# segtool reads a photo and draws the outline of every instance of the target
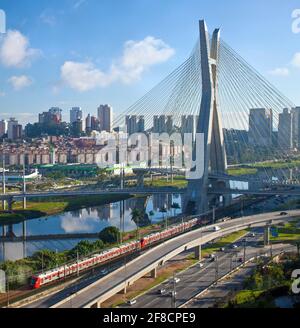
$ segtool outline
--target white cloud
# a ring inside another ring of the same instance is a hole
[[[76,9],[77,9],[86,2],[88,1],[86,0],[78,0],[74,3],[73,8]]]
[[[300,68],[300,52],[299,52],[295,54],[292,60],[292,65],[298,68]]]
[[[100,71],[101,70],[96,69],[92,63],[81,63],[69,61],[65,62],[61,68],[61,77],[64,82],[70,87],[81,92],[86,91],[92,89],[96,87],[103,87],[108,84],[108,80],[105,74]]]
[[[32,79],[25,75],[20,75],[22,76],[12,76],[8,81],[16,91],[17,91],[30,86],[32,83]]]
[[[175,50],[161,40],[150,36],[147,36],[144,40],[136,42],[134,41],[127,41],[124,46],[123,54],[120,59],[114,62],[109,69],[108,72],[104,72],[95,67],[94,63],[88,62],[80,62],[68,61],[63,64],[61,68],[61,78],[64,83],[70,87],[78,91],[85,91],[93,89],[97,87],[105,87],[114,82],[121,82],[127,84],[134,82],[140,79],[143,73],[151,66],[165,62],[175,54]]]
[[[30,64],[33,59],[40,55],[40,50],[30,48],[30,44],[28,39],[17,30],[9,30],[5,36],[0,44],[0,60],[3,65],[9,67],[23,67]]]
[[[275,76],[279,76],[284,77],[289,75],[289,73],[290,73],[288,68],[277,68],[268,72],[270,73],[268,74]]]
[[[40,16],[40,20],[44,23],[51,26],[55,26],[57,22],[56,17],[48,12],[47,10],[46,10],[42,12]]]

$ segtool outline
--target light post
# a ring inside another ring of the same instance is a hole
[[[218,256],[216,256],[215,261],[216,265],[215,266],[215,277],[216,283],[217,283],[219,275],[218,259]]]
[[[5,141],[3,137],[3,145],[2,162],[2,187],[3,195],[7,194],[6,193],[6,184],[5,167]],[[6,208],[6,203],[4,199],[2,202],[2,205],[4,212]]]
[[[24,139],[23,141],[23,149],[24,147],[23,152],[23,209],[26,209],[26,179],[25,174],[26,176],[26,166],[25,162],[26,158],[25,149],[25,145],[26,143]]]
[[[7,307],[8,309],[10,305],[9,292],[9,275],[7,271],[6,274],[6,282],[7,288],[6,293],[7,291]]]
[[[76,253],[77,257],[77,277],[79,277],[79,253],[77,248],[77,255]]]
[[[246,261],[246,241],[247,243],[246,237],[243,242],[244,248],[244,264]]]

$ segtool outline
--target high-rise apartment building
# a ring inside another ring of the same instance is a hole
[[[82,109],[79,107],[73,107],[70,111],[70,123],[72,124],[78,121],[82,121],[83,117]]]
[[[283,152],[292,150],[293,148],[293,135],[292,131],[293,126],[292,121],[292,114],[289,110],[288,108],[285,108],[282,113],[279,114],[278,136],[278,146]]]
[[[1,137],[7,133],[7,121],[5,120],[1,120],[0,123],[0,137]]]
[[[15,118],[10,118],[10,119],[8,122],[7,135],[8,133],[8,139],[12,140],[16,140],[21,138],[22,136],[22,127]]]
[[[271,109],[259,108],[250,108],[249,123],[249,143],[256,146],[263,146],[267,147],[272,145],[273,120],[273,114]]]
[[[113,110],[112,107],[108,105],[100,105],[98,109],[98,119],[100,123],[100,131],[102,131],[111,132],[112,130]]]

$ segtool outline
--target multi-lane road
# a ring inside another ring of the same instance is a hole
[[[234,244],[239,248],[234,249],[230,246],[222,252],[215,253],[216,259],[218,260],[205,259],[200,263],[204,266],[200,268],[199,263],[183,272],[176,275],[179,280],[174,286],[173,278],[156,287],[147,293],[136,299],[137,302],[132,306],[125,304],[120,307],[147,308],[167,308],[174,307],[176,302],[176,307],[181,306],[198,294],[210,286],[219,278],[224,276],[235,268],[241,265],[244,258],[244,243],[243,238]],[[263,238],[263,234],[258,234],[254,237],[246,236],[246,252],[245,257],[246,261],[254,257],[267,254],[270,255],[270,248],[258,246],[258,244]],[[274,254],[278,253],[284,249],[284,245],[277,245],[272,247],[272,253]],[[175,288],[176,294],[176,298],[172,297]],[[164,294],[160,294],[162,290]]]
[[[218,232],[213,232],[211,227],[207,227],[190,232],[173,239],[148,251],[133,261],[130,262],[125,266],[115,271],[103,278],[86,287],[55,305],[55,307],[64,308],[69,308],[71,303],[74,308],[87,307],[99,300],[103,301],[108,298],[112,292],[116,293],[122,289],[129,281],[133,282],[136,277],[152,266],[158,265],[161,261],[165,262],[185,250],[194,246],[207,243],[209,241],[217,238],[234,231],[241,230],[250,225],[264,225],[270,221],[279,222],[285,220],[292,219],[300,216],[300,211],[291,211],[289,215],[282,217],[279,212],[269,213],[237,219],[218,224],[222,230]],[[55,294],[50,297],[44,299],[42,304],[32,304],[28,307],[52,307],[56,296]],[[220,258],[220,263],[222,271],[222,258]],[[224,258],[224,262],[229,263],[228,259]]]

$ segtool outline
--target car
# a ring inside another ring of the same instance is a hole
[[[224,246],[223,248],[222,246],[220,249],[220,252],[224,252],[225,250]]]
[[[128,300],[127,302],[127,306],[128,305],[132,306],[136,304],[138,302],[135,300]]]
[[[214,255],[213,253],[209,255],[209,258],[215,258],[215,253]]]
[[[215,226],[213,229],[215,232],[220,231],[222,229],[218,226]]]
[[[203,268],[204,266],[204,264],[203,263],[199,263],[199,268]]]
[[[167,294],[166,293],[166,289],[163,288],[161,289],[157,292],[161,295]]]
[[[280,216],[285,216],[289,214],[286,212],[282,212],[281,211]]]
[[[172,281],[172,282],[177,284],[178,283],[181,281],[180,278],[174,278]]]
[[[257,235],[255,233],[250,233],[252,234],[249,236],[254,237]]]
[[[239,258],[238,262],[243,263],[243,258]]]
[[[230,246],[232,247],[230,248],[235,249],[239,247],[235,244],[234,244]]]

